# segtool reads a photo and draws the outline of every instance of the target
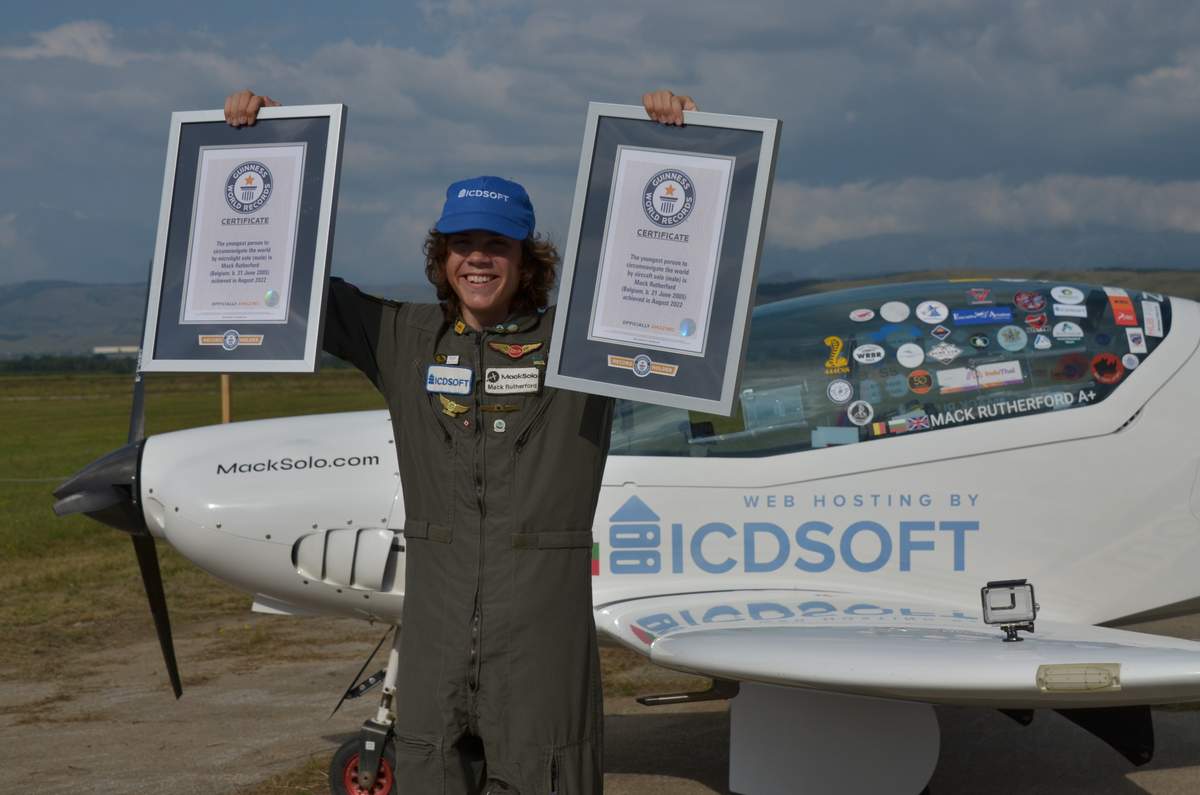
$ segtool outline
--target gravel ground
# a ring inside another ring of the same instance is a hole
[[[0,681],[0,792],[75,793],[236,793],[299,766],[315,754],[330,754],[373,711],[376,693],[326,719],[337,697],[382,631],[324,619],[294,621],[297,644],[319,637],[327,642],[312,659],[298,659],[293,646],[285,661],[252,643],[239,654],[229,654],[228,624],[191,628],[176,640],[185,682],[185,696],[176,703],[169,693],[156,643],[146,641],[121,650],[82,655],[88,672],[71,688],[60,682]],[[942,708],[938,711],[942,729],[942,758],[931,785],[931,793],[1005,793],[1171,794],[1200,792],[1200,710],[1156,711],[1158,749],[1154,762],[1137,770],[1093,738],[1052,713],[1041,713],[1028,729],[991,710]],[[725,793],[728,719],[724,702],[647,710],[629,698],[607,699],[606,791],[612,795]],[[1200,638],[1200,620],[1190,619],[1153,625],[1153,631]],[[803,792],[803,770],[796,770],[797,792]],[[249,616],[248,622],[282,620]],[[327,644],[341,633],[345,644]]]

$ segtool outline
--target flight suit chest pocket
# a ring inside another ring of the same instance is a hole
[[[589,548],[593,543],[592,531],[588,530],[570,531],[562,531],[525,532],[512,534],[512,546],[516,549],[568,549]]]
[[[452,530],[449,526],[440,525],[421,520],[407,519],[404,525],[404,533],[405,539],[423,539],[443,543],[451,543],[453,535]]]

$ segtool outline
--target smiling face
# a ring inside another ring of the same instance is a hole
[[[503,322],[509,315],[513,299],[519,289],[522,246],[520,241],[484,230],[471,230],[447,235],[448,250],[444,267],[447,283],[459,298],[463,321],[476,330]]]

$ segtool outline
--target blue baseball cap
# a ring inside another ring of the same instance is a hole
[[[488,230],[519,241],[531,236],[535,228],[535,214],[527,192],[520,184],[494,176],[481,176],[452,183],[448,188],[442,214],[434,226],[437,231],[446,234],[477,229]]]

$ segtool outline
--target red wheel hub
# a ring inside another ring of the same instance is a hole
[[[359,763],[359,754],[355,754],[349,758],[343,772],[343,782],[346,792],[350,795],[388,795],[391,791],[393,784],[393,773],[389,760],[381,759],[374,787],[369,791],[361,788],[358,783]]]

